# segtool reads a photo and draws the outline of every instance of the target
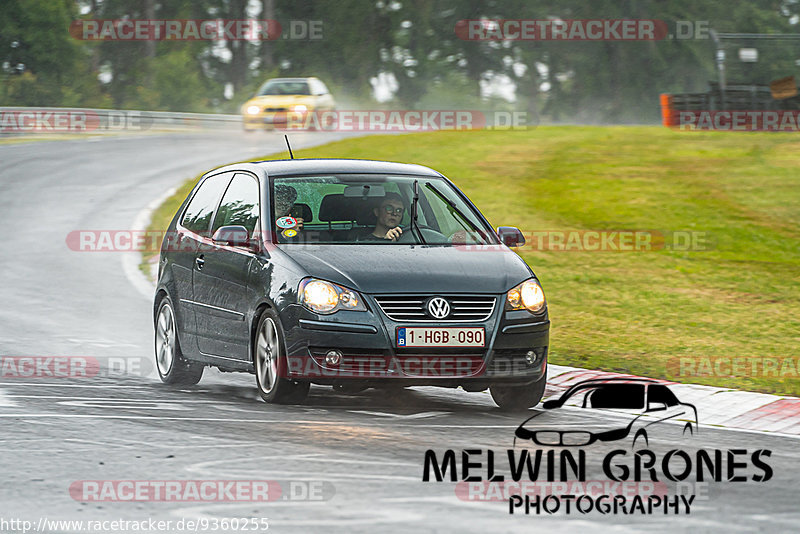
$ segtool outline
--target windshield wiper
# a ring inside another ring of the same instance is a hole
[[[473,224],[456,206],[453,202],[449,199],[437,188],[429,182],[426,182],[426,187],[433,192],[449,206],[448,210],[452,215],[456,215],[471,228],[474,232],[482,233],[482,231]]]
[[[427,244],[423,236],[418,224],[418,209],[419,193],[418,180],[415,180],[413,184],[413,195],[411,209],[411,223],[412,233],[415,228],[420,241],[423,245]]]

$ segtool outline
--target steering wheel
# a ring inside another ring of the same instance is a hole
[[[399,243],[406,243],[410,244],[417,243],[411,226],[399,226],[403,231],[402,235],[394,242]],[[415,225],[418,230],[423,234],[423,238],[425,237],[424,230],[432,232],[442,237],[444,234],[427,225]]]

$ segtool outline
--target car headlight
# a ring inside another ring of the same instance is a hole
[[[530,279],[520,284],[509,291],[507,295],[506,309],[510,309],[514,310],[525,309],[533,313],[537,313],[544,309],[546,302],[545,296],[543,290],[539,284],[535,279]]]
[[[251,105],[246,108],[246,112],[249,114],[258,114],[260,110],[260,107],[256,105]]]
[[[340,310],[361,311],[367,311],[360,294],[356,292],[333,283],[318,279],[308,278],[301,281],[298,290],[298,302],[314,312],[322,314],[329,314]]]
[[[306,112],[308,109],[309,108],[305,105],[296,105],[292,107],[292,111],[297,112]]]

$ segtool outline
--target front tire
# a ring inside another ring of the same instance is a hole
[[[502,409],[508,411],[517,411],[526,410],[535,406],[540,402],[544,394],[546,383],[546,375],[533,383],[521,386],[511,386],[499,384],[492,384],[490,387],[490,393],[495,403]]]
[[[307,396],[310,386],[310,382],[299,382],[287,379],[280,376],[286,374],[287,365],[285,345],[279,319],[273,310],[267,308],[259,319],[253,346],[254,360],[257,387],[260,395],[265,402],[279,404],[292,404],[302,402]]]
[[[161,381],[167,384],[186,385],[196,385],[201,379],[204,369],[203,365],[186,360],[183,356],[180,347],[173,305],[170,298],[166,295],[160,303],[156,317],[155,326],[155,351],[156,365]]]

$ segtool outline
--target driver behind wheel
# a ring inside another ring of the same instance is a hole
[[[401,236],[403,232],[399,225],[405,212],[405,204],[402,198],[399,194],[389,192],[383,199],[378,207],[375,207],[373,211],[377,218],[377,222],[374,229],[371,233],[361,236],[359,241],[377,241],[388,240],[395,241]]]

